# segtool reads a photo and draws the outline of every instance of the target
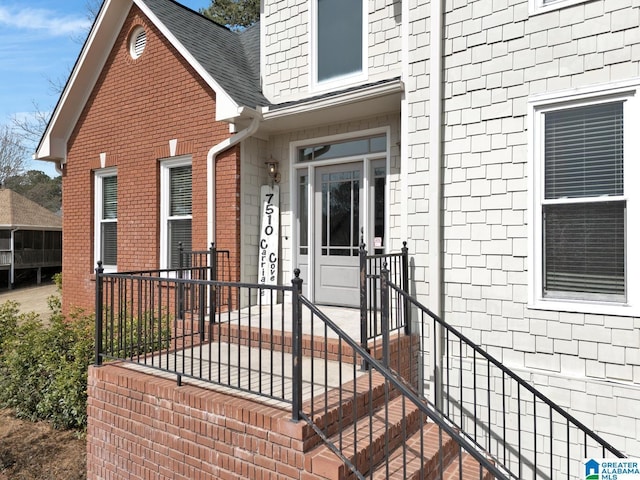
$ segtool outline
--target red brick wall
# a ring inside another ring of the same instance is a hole
[[[116,366],[90,367],[87,440],[87,480],[100,479],[125,480],[146,478],[184,480],[207,479],[242,479],[269,480],[309,479],[304,473],[303,436],[309,434],[303,422],[294,423],[290,421],[290,410],[273,407],[234,396],[186,385],[178,387],[175,381],[163,379]]]
[[[66,313],[73,305],[93,310],[94,301],[93,184],[93,170],[100,167],[100,153],[106,153],[106,166],[118,166],[118,271],[159,268],[159,159],[169,157],[169,141],[177,138],[177,155],[191,155],[193,170],[193,249],[207,249],[207,198],[206,157],[210,148],[229,136],[228,124],[215,121],[215,94],[134,5],[117,39],[67,145],[68,155],[63,178],[64,238],[63,279],[63,308]],[[240,170],[239,148],[235,148],[221,154],[216,165],[218,246],[233,251],[235,280],[239,279],[239,212],[238,181]],[[144,25],[147,35],[147,45],[140,59],[132,60],[128,51],[128,36],[137,25]]]

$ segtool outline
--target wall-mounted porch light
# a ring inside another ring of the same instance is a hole
[[[280,175],[278,165],[279,167],[279,162],[270,157],[269,161],[265,162],[267,168],[267,172],[272,182],[279,183],[280,179]]]

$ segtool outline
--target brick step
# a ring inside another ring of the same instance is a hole
[[[371,478],[375,480],[391,479],[398,480],[490,480],[494,478],[485,471],[481,477],[479,463],[471,456],[460,451],[458,444],[443,431],[441,436],[437,424],[427,423],[422,430],[415,433],[402,444],[390,453],[388,461],[381,464],[375,469]],[[460,453],[462,460],[462,476],[459,475]]]
[[[439,428],[436,424],[426,423],[422,429],[417,431],[390,454],[388,460],[378,466],[373,473],[373,479],[380,480],[384,479],[405,480],[421,479],[428,480],[439,478],[441,463],[444,468],[448,467],[457,454],[458,446],[446,433],[442,432],[442,437],[440,437]]]
[[[458,453],[456,454],[453,460],[446,469],[442,478],[444,480],[481,480],[493,480],[494,478],[487,470],[481,469],[480,465],[470,454],[462,452],[462,462],[459,461]],[[460,470],[460,462],[462,465],[462,475],[459,474]],[[440,477],[432,477],[436,479]]]
[[[370,407],[376,410],[385,404],[387,398],[392,399],[398,396],[398,392],[394,389],[390,389],[387,395],[385,391],[385,382],[383,377],[377,373],[372,372],[370,381],[368,373],[352,381],[343,384],[341,390],[335,389],[329,391],[327,395],[319,395],[311,400],[304,402],[303,411],[308,412],[313,412],[312,421],[328,437],[334,436],[341,430],[352,428],[354,422],[368,417]],[[305,436],[303,452],[308,452],[321,443],[322,439],[313,431],[309,431],[309,435]]]
[[[330,442],[340,449],[345,457],[351,461],[361,473],[367,474],[369,465],[381,463],[386,455],[385,448],[393,451],[423,425],[424,417],[416,406],[407,402],[401,396],[395,396],[385,407],[384,403],[376,408],[373,415],[360,418],[355,425],[346,425],[341,434],[337,433],[330,438]],[[355,477],[349,468],[323,443],[307,455],[305,462],[306,470],[317,478],[323,478],[331,480],[347,480]]]

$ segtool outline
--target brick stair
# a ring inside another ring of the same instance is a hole
[[[314,415],[314,422],[327,433],[330,440],[342,453],[366,478],[408,480],[416,479],[475,480],[491,480],[491,476],[484,471],[481,476],[479,464],[470,455],[463,453],[459,458],[460,450],[456,442],[444,433],[440,434],[438,426],[428,422],[417,407],[392,390],[385,392],[384,382],[379,375],[373,374],[371,390],[368,380],[359,380],[354,388],[347,387],[348,391],[357,391],[356,396],[336,402],[336,392],[331,392],[328,398],[329,409],[322,408],[322,415]],[[302,479],[351,480],[357,478],[345,463],[322,442],[317,435],[305,443],[305,472]],[[370,404],[373,408],[373,414],[368,416]],[[369,471],[369,465],[375,465],[373,473]],[[462,465],[462,475],[459,474],[460,458]]]

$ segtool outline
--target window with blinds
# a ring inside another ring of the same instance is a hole
[[[100,219],[100,235],[99,258],[103,263],[104,266],[113,267],[117,266],[117,175],[100,177],[101,185],[101,211],[97,212]]]
[[[626,201],[624,197],[624,147],[623,102],[619,101],[547,112],[544,116],[544,196],[542,208],[543,222],[543,294],[550,297],[569,298],[625,300],[626,296]]]
[[[175,166],[169,170],[169,214],[167,220],[168,246],[168,265],[171,269],[179,267],[179,248],[181,243],[184,250],[187,251],[192,249],[192,237],[191,232],[192,216],[192,170],[191,165]]]

